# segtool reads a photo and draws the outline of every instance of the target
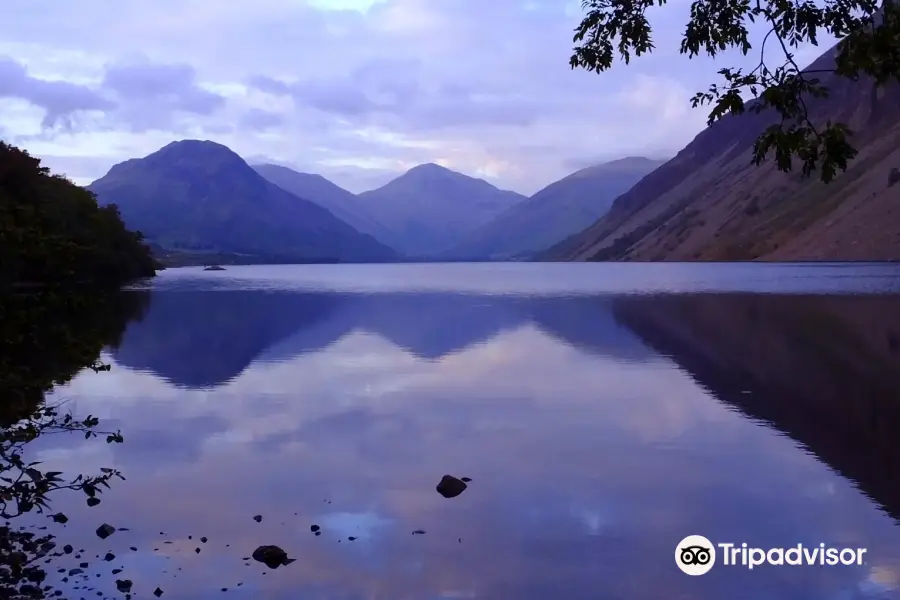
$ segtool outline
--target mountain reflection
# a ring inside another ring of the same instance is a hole
[[[109,374],[83,373],[61,392],[125,433],[127,442],[109,451],[128,478],[102,506],[109,522],[134,524],[132,531],[113,540],[145,592],[160,584],[168,598],[199,598],[228,586],[228,597],[385,599],[480,598],[539,600],[546,598],[663,598],[807,600],[896,597],[900,590],[900,531],[894,526],[900,506],[893,474],[900,452],[892,434],[900,424],[899,298],[715,295],[539,297],[441,293],[326,293],[225,290],[155,292],[143,320],[131,324],[112,355],[117,363]],[[858,569],[715,569],[703,578],[684,577],[671,563],[674,544],[690,533],[766,547],[821,543],[868,547],[870,561]],[[257,564],[242,561],[260,543],[280,545],[300,560],[263,578]],[[43,446],[49,461],[82,465],[94,459],[62,440]],[[444,473],[473,478],[466,492],[448,501],[433,487]],[[91,538],[91,528],[74,519],[68,533]],[[311,535],[311,524],[322,526],[322,536]],[[198,554],[198,536],[210,536]]]
[[[823,461],[861,487],[896,519],[900,519],[900,479],[888,475],[900,469],[900,328],[900,296],[829,296],[719,295],[669,296],[625,299],[615,302],[615,317],[657,351],[672,358],[719,399],[755,419],[764,420],[801,443]]]
[[[138,370],[149,371],[181,387],[199,389],[215,387],[235,378],[255,361],[284,361],[305,353],[319,351],[355,331],[371,332],[418,357],[436,360],[488,340],[505,331],[531,323],[568,344],[593,353],[638,361],[651,359],[655,354],[612,318],[610,297],[528,298],[430,293],[345,294],[242,291],[184,291],[155,293],[146,318],[130,326],[114,355],[118,363]]]

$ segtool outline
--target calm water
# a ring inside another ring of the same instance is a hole
[[[232,267],[225,271],[167,270],[147,289],[128,292],[143,312],[104,355],[111,372],[83,372],[52,394],[126,436],[121,446],[62,436],[36,441],[38,458],[65,471],[116,466],[128,478],[105,493],[100,507],[88,508],[80,497],[59,496],[53,505],[72,519],[57,535],[90,555],[89,585],[115,596],[108,570],[121,567],[144,599],[158,585],[166,598],[367,599],[802,599],[900,598],[900,294],[900,267],[887,265],[469,265]],[[824,545],[868,548],[863,566],[716,566],[702,578],[683,575],[673,559],[677,543],[689,534],[761,548]],[[273,571],[245,558],[262,543],[282,546],[297,562]],[[434,488],[444,473],[473,479],[457,498],[443,499]],[[129,528],[101,542],[92,532],[101,522]],[[108,550],[117,556],[112,562],[95,561]]]

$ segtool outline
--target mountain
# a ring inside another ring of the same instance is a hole
[[[392,260],[395,252],[368,235],[359,232],[317,204],[293,195],[262,177],[239,156],[225,146],[209,141],[186,140],[172,143],[144,158],[132,159],[116,165],[103,177],[88,186],[102,204],[117,203],[123,219],[129,227],[142,231],[147,238],[163,247],[245,254],[280,261],[338,260],[344,262],[366,262]]]
[[[362,233],[370,234],[377,239],[382,240],[390,236],[389,230],[372,218],[366,205],[354,194],[344,189],[318,174],[301,173],[287,167],[273,164],[251,165],[254,170],[268,180],[296,196],[307,199],[321,206]]]
[[[608,211],[616,197],[625,192],[646,175],[665,162],[640,157],[630,157],[582,169],[545,187],[523,202],[514,205],[471,234],[446,254],[448,258],[469,259],[482,258],[501,259],[532,255],[588,227]]]
[[[380,188],[359,194],[358,198],[363,201],[370,214],[393,233],[382,241],[403,252],[415,256],[429,256],[448,249],[478,227],[482,226],[513,205],[524,200],[525,196],[509,191],[501,190],[483,180],[470,177],[434,164],[424,164],[413,168]]]
[[[846,123],[854,133],[852,142],[859,152],[846,171],[828,184],[775,170],[772,157],[759,167],[751,165],[751,149],[755,140],[776,118],[770,111],[725,117],[703,131],[670,161],[651,173],[615,201],[610,211],[593,225],[549,250],[541,258],[558,260],[875,260],[900,258],[900,205],[897,201],[900,187],[892,187],[900,177],[900,87],[896,82],[876,90],[871,80],[853,81],[833,75],[816,75],[830,91],[826,98],[806,98],[813,122],[837,121]],[[834,47],[806,69],[814,72],[834,66]]]

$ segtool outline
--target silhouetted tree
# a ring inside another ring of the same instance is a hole
[[[115,205],[100,207],[92,193],[57,175],[51,175],[38,159],[23,151],[0,141],[0,285],[38,284],[94,283],[108,285],[118,285],[137,278],[153,276],[160,266],[153,258],[140,233],[127,230]]]
[[[826,0],[817,3],[806,0],[694,0],[679,52],[693,58],[703,52],[712,57],[733,47],[747,55],[752,49],[761,59],[751,71],[724,67],[719,72],[725,81],[693,96],[692,106],[710,104],[709,125],[726,115],[774,110],[775,122],[754,142],[754,164],[760,164],[773,152],[778,169],[790,172],[794,158],[800,159],[804,177],[819,169],[822,181],[829,182],[858,154],[848,140],[851,133],[844,123],[817,123],[808,111],[807,98],[827,96],[828,90],[819,77],[835,75],[858,81],[864,76],[870,85],[884,85],[892,80],[900,81],[900,7],[895,0],[859,0]],[[631,57],[651,52],[655,48],[646,12],[652,5],[664,6],[666,0],[583,0],[586,15],[575,31],[575,46],[569,65],[597,72],[609,70],[616,54],[627,64]],[[840,39],[833,65],[817,70],[802,70],[795,58],[795,49],[805,43],[815,44],[823,32]],[[751,43],[748,25],[757,22],[765,23],[766,31],[756,49]],[[765,53],[767,44],[776,44],[784,59],[778,64],[769,64]],[[745,102],[747,95],[756,101]]]

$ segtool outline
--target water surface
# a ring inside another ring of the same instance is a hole
[[[694,598],[838,599],[900,597],[900,482],[900,281],[900,267],[889,265],[472,265],[441,265],[232,267],[221,273],[186,268],[166,271],[148,288],[127,292],[144,309],[102,357],[113,366],[109,372],[84,371],[52,395],[125,435],[125,444],[110,445],[63,437],[38,441],[40,459],[69,472],[91,465],[116,467],[126,475],[94,509],[62,496],[54,503],[72,519],[58,535],[94,555],[111,550],[117,559],[89,569],[123,568],[143,598],[158,585],[167,599],[223,596],[250,598],[406,599],[475,598],[501,599]],[[702,578],[683,575],[672,560],[676,544],[688,534],[762,547],[822,544],[868,548],[863,566],[716,568]],[[274,571],[244,559],[260,544],[278,544],[298,561]],[[472,477],[468,490],[455,499],[442,498],[434,489],[443,474]],[[100,542],[92,532],[103,521],[129,529]],[[90,584],[105,592],[115,588],[103,577]]]

